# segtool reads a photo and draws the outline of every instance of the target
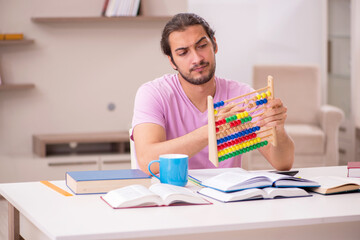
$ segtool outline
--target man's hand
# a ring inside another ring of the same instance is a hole
[[[260,127],[276,127],[281,126],[279,127],[284,127],[284,124],[287,117],[287,109],[283,104],[283,102],[279,99],[271,99],[273,100],[269,100],[264,111],[263,115],[261,115],[259,119],[258,124]]]
[[[238,106],[236,103],[232,102],[231,102],[222,109],[219,110],[217,116],[216,114],[216,119],[224,119],[228,117],[232,116],[236,114],[244,111],[244,109]]]

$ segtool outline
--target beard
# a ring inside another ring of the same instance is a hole
[[[209,62],[199,62],[201,63],[194,66],[191,68],[189,73],[187,74],[186,74],[182,71],[179,69],[177,69],[179,73],[182,77],[184,79],[188,82],[194,85],[201,85],[206,83],[210,81],[213,77],[215,73],[216,65],[215,61],[214,60],[214,65],[210,65]],[[203,76],[196,78],[190,76],[192,71],[197,68],[201,67],[205,67],[206,66],[210,66],[209,73],[205,76]]]

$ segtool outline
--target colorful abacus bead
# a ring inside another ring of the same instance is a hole
[[[221,102],[214,103],[214,108],[218,108],[219,107],[224,106],[225,102],[224,104],[224,101],[219,101]]]

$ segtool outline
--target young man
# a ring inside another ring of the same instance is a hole
[[[240,82],[223,79],[215,76],[216,63],[215,58],[218,48],[213,31],[205,20],[194,14],[182,13],[174,16],[166,25],[162,33],[161,46],[164,53],[168,58],[171,65],[179,74],[167,75],[145,84],[140,87],[136,95],[133,120],[133,136],[138,164],[143,171],[148,172],[147,166],[150,161],[157,159],[162,154],[172,153],[187,154],[189,158],[189,169],[215,167],[209,160],[208,156],[207,95],[214,96],[214,102],[229,99],[253,91],[251,87]],[[263,126],[276,126],[278,144],[276,148],[270,144],[258,149],[275,169],[282,170],[287,170],[291,168],[294,160],[294,143],[285,132],[284,125],[287,110],[280,99],[274,99],[267,104],[267,109],[258,125]],[[241,167],[241,155],[219,163],[221,167]],[[152,172],[158,172],[158,166],[153,165]]]

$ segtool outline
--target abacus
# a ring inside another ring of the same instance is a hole
[[[269,100],[274,98],[273,80],[272,76],[268,76],[268,85],[265,87],[243,95],[232,98],[227,100],[214,103],[212,96],[208,96],[208,134],[209,159],[217,168],[220,162],[236,156],[256,149],[264,146],[271,142],[275,147],[277,144],[275,131],[275,127],[263,127],[257,126],[258,118],[264,114],[266,106]],[[243,104],[244,106],[234,112],[231,111],[233,106]],[[225,112],[227,109],[228,111],[225,116],[230,115],[227,117],[221,117],[218,113],[221,111]],[[237,103],[233,101],[240,99]],[[228,104],[234,102],[234,104]]]

